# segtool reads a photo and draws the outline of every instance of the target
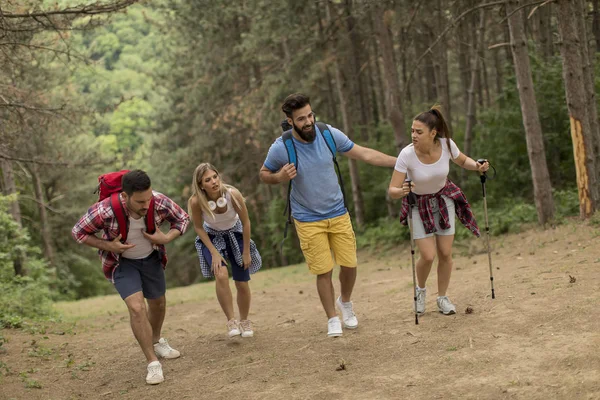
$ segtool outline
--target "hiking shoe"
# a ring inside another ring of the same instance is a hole
[[[438,296],[437,301],[438,308],[440,313],[442,313],[445,315],[451,315],[456,313],[456,311],[455,307],[450,301],[447,296]]]
[[[233,319],[232,319],[227,322],[228,337],[231,338],[237,336],[241,334],[239,325],[237,320]]]
[[[161,383],[164,381],[163,370],[162,372],[162,367],[159,361],[154,361],[148,364],[147,368],[148,374],[147,372],[146,380],[147,384],[153,385]]]
[[[167,340],[163,338],[160,338],[158,343],[154,344],[154,350],[156,355],[163,358],[168,359],[174,359],[180,357],[180,352],[174,349],[169,345]]]
[[[426,293],[426,288],[420,289],[422,288],[417,287],[416,290],[417,297],[416,300],[416,312],[417,314],[421,314],[425,313]]]
[[[358,321],[353,310],[353,306],[352,302],[342,302],[340,295],[336,301],[336,305],[342,314],[342,318],[343,322],[345,328],[352,329],[356,329],[358,325]]]
[[[241,331],[241,337],[246,338],[253,337],[253,331],[252,322],[249,320],[241,320],[239,324],[239,327]]]
[[[338,316],[337,316],[330,318],[328,321],[328,337],[337,337],[342,336],[343,332],[342,329],[342,325],[340,320]]]

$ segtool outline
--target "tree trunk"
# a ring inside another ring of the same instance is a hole
[[[364,204],[360,184],[360,177],[356,160],[352,159],[348,159],[349,163],[349,169],[351,181],[353,202],[354,202],[355,220],[358,228],[362,228],[365,222],[364,211]],[[334,64],[335,80],[337,92],[339,100],[341,114],[342,118],[343,130],[350,139],[354,136],[352,130],[352,126],[350,122],[348,108],[346,101],[347,97],[344,92],[341,68],[337,59],[334,59]],[[327,2],[328,21],[332,24],[331,11],[331,3]],[[336,53],[334,44],[331,54],[336,54]]]
[[[2,169],[3,187],[4,195],[16,194],[16,186],[12,166],[12,162],[6,159],[0,158],[0,168]],[[11,203],[10,210],[11,215],[17,223],[19,227],[22,227],[21,212],[18,200]],[[13,268],[16,275],[26,275],[26,271],[23,264],[23,259],[18,255],[13,261]]]
[[[437,94],[441,100],[441,104],[445,118],[449,125],[452,126],[450,89],[449,85],[448,66],[447,41],[444,37],[439,43],[435,52],[436,56],[435,59],[438,71],[437,76]],[[438,0],[437,3],[438,10],[437,11],[437,21],[438,27],[446,26],[447,22],[443,14],[444,11],[442,5],[442,1]]]
[[[480,19],[475,42],[475,48],[473,52],[473,59],[469,91],[468,93],[467,110],[467,121],[465,131],[463,150],[464,154],[469,155],[472,147],[473,135],[473,129],[476,122],[476,114],[475,93],[477,88],[477,84],[479,72],[478,54],[478,50],[480,46],[481,31],[485,22],[485,14],[484,9],[480,9]],[[463,170],[463,178],[464,180],[466,170]]]
[[[54,250],[52,242],[50,225],[46,208],[46,203],[44,197],[41,180],[38,171],[38,165],[32,164],[29,169],[32,176],[35,197],[38,208],[40,221],[42,241],[43,245],[45,258],[48,260],[51,265],[54,265]]]
[[[457,55],[462,94],[461,96],[462,100],[463,110],[468,110],[468,106],[470,85],[471,67],[469,61],[470,48],[469,44],[470,40],[469,41],[470,36],[466,32],[467,20],[463,20],[457,23],[459,24],[456,30],[457,48]],[[462,13],[461,2],[456,2],[457,9],[454,14],[458,15]]]
[[[376,73],[373,67],[372,58],[370,46],[367,46],[367,63],[366,61],[367,81],[368,85],[367,87],[369,95],[370,102],[370,125],[375,126],[379,125],[380,117],[380,108],[382,104],[380,102],[380,98],[377,94],[377,89],[378,83],[374,82],[377,78]]]
[[[328,116],[334,121],[338,122],[337,110],[335,106],[334,90],[333,85],[333,81],[328,64],[324,64],[325,74],[325,78],[327,82],[327,101],[330,115]],[[319,4],[315,3],[316,13],[319,26],[319,30],[320,46],[322,52],[325,53],[327,52],[327,45],[324,33],[323,22],[321,15],[321,8]]]
[[[583,72],[581,67],[584,63],[581,47],[583,46],[578,35],[578,20],[571,0],[557,0],[559,34],[561,38],[561,52],[563,67],[563,78],[565,82],[565,89],[570,121],[580,205],[580,217],[589,218],[595,210],[598,202],[597,185],[597,179],[591,127],[589,122],[588,107],[596,107],[596,104],[587,104],[587,97]]]
[[[359,121],[360,127],[360,136],[362,140],[368,140],[368,131],[367,127],[369,123],[367,102],[368,100],[364,85],[361,69],[362,64],[360,39],[358,29],[358,24],[356,23],[352,9],[352,4],[353,0],[345,0],[345,5],[344,9],[347,32],[350,40],[350,47],[351,51],[350,64],[352,75],[350,78],[350,84],[353,101],[353,103],[358,105],[359,109],[354,111],[354,115],[360,117]]]
[[[549,60],[554,54],[553,34],[551,22],[552,13],[551,12],[552,3],[549,3],[537,9],[534,17],[536,21],[536,27],[537,33],[536,41],[540,43],[541,54],[545,60]]]
[[[594,0],[592,1],[593,7],[593,32],[595,39],[596,48],[596,52],[600,52],[600,0]]]
[[[427,102],[428,104],[432,104],[438,101],[436,68],[434,67],[439,63],[430,52],[423,60],[424,64],[424,74],[425,80],[424,84],[426,88]],[[423,49],[425,50],[429,47],[429,43],[432,43],[436,38],[435,33],[431,30],[427,28],[427,32],[422,35],[423,39],[423,43],[427,46]],[[435,57],[438,56],[436,52]]]
[[[479,58],[481,73],[480,85],[485,95],[485,103],[486,109],[490,107],[492,102],[491,98],[487,66],[485,55],[486,42],[485,39],[485,30],[482,30],[480,37],[479,52]]]
[[[527,43],[523,22],[523,11],[519,10],[509,17],[508,21],[511,39],[511,45],[517,82],[526,137],[527,147],[533,182],[534,196],[538,217],[538,222],[543,225],[553,219],[554,207],[551,184],[547,165],[542,132],[530,65]],[[523,0],[510,0],[506,6],[507,16],[516,8],[522,5]]]
[[[378,113],[376,120],[378,125],[380,121],[386,119],[387,112],[386,107],[386,103],[384,95],[383,82],[380,63],[380,53],[375,34],[376,31],[375,26],[376,21],[375,20],[376,14],[370,11],[369,17],[371,32],[375,33],[370,42],[369,50],[370,56],[369,55],[370,67],[374,75],[373,77],[374,81],[372,85]]]
[[[385,14],[386,12],[380,4],[375,10],[377,34],[383,58],[385,89],[385,95],[388,113],[388,118],[393,128],[396,148],[398,154],[407,143],[405,129],[405,124],[401,94],[396,66],[393,59],[393,46]]]
[[[587,99],[587,104],[592,105],[587,108],[591,131],[595,158],[600,156],[600,126],[598,116],[595,87],[595,80],[593,60],[595,53],[594,49],[589,44],[590,42],[587,29],[588,26],[585,15],[585,9],[587,4],[587,0],[575,0],[572,6],[578,20],[580,21],[578,25],[580,41],[582,44],[581,51],[583,62],[582,69]],[[597,176],[600,176],[600,161],[597,165]],[[599,190],[599,200],[600,198],[600,188]]]
[[[412,94],[410,82],[408,82],[408,68],[407,53],[406,55],[407,49],[403,47],[400,58],[401,58],[402,76],[402,86],[404,90],[404,94],[408,103],[411,104],[412,102]],[[402,31],[403,35],[401,38],[401,45],[405,43],[406,38],[404,34],[406,31],[403,29]],[[392,59],[393,61],[393,56]],[[388,112],[389,114],[389,109]]]
[[[494,66],[496,77],[495,75],[496,92],[496,96],[503,92],[503,67],[500,60],[499,49],[492,49],[492,53],[494,61]]]

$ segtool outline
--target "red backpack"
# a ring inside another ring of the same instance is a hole
[[[121,170],[121,171],[104,174],[98,177],[99,185],[98,183],[99,202],[110,197],[110,204],[118,224],[122,243],[126,242],[129,226],[129,221],[125,213],[120,197],[122,190],[122,177],[130,170]],[[146,231],[152,235],[156,230],[154,216],[155,201],[153,196],[152,198],[145,219]]]

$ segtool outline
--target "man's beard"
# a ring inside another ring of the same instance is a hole
[[[304,141],[310,142],[314,141],[314,140],[316,136],[316,132],[314,124],[310,125],[311,129],[310,130],[306,130],[299,127],[295,124],[293,124],[293,126],[296,132]],[[308,125],[304,125],[305,127]]]

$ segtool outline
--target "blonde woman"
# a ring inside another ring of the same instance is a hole
[[[208,162],[198,165],[193,175],[192,188],[193,192],[188,202],[188,209],[191,216],[197,236],[195,243],[203,276],[207,278],[215,278],[217,299],[227,319],[227,331],[230,338],[240,335],[244,337],[253,337],[252,323],[248,318],[251,299],[251,292],[249,286],[250,274],[259,270],[262,264],[261,257],[254,242],[250,239],[251,233],[251,226],[244,198],[236,188],[223,182],[217,169]],[[231,264],[231,270],[237,291],[237,299],[240,321],[234,318],[233,296],[229,284],[229,278],[226,258]]]

